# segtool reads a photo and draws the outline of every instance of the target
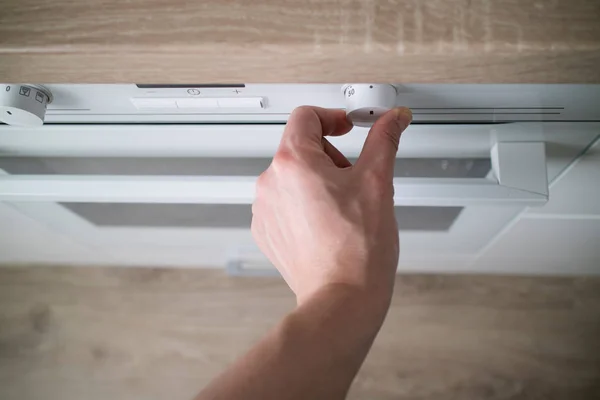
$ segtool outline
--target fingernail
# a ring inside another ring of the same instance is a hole
[[[408,126],[412,121],[412,113],[410,109],[406,107],[399,107],[394,109],[394,113],[396,117],[404,126]]]

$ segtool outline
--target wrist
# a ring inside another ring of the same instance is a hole
[[[298,308],[309,307],[320,307],[326,304],[338,304],[343,310],[347,310],[352,313],[355,317],[363,320],[367,323],[379,326],[381,325],[390,306],[393,290],[393,285],[383,286],[366,286],[347,283],[328,283],[305,297],[297,296]]]

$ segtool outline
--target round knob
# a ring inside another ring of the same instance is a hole
[[[397,90],[392,84],[345,84],[342,88],[345,98],[347,115],[354,125],[362,127],[370,127],[382,115],[386,112],[395,107],[396,103]]]
[[[52,93],[41,85],[25,84],[0,84],[0,121],[10,125],[23,126],[30,127],[43,125],[47,106],[52,100]]]

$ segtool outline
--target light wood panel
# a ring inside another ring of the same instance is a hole
[[[487,83],[492,82],[561,82],[600,83],[600,2],[593,0],[434,0],[335,0],[307,1],[300,0],[212,1],[161,0],[98,1],[66,0],[2,0],[0,18],[0,77],[5,81],[68,82],[156,82],[189,83],[232,82],[342,82],[346,81]]]
[[[43,267],[0,268],[0,398],[7,400],[183,399],[190,398],[211,378],[246,349],[294,305],[293,298],[284,283],[274,278],[230,278],[217,271],[202,270]],[[598,399],[600,391],[600,278],[546,278],[430,275],[398,277],[396,293],[386,322],[351,391],[351,399]]]

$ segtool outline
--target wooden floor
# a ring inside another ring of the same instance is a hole
[[[229,278],[218,272],[204,270],[17,267],[0,269],[0,400],[24,400],[189,399],[212,377],[247,348],[294,305],[293,298],[284,284],[275,278]],[[351,399],[600,399],[600,279],[572,278],[523,278],[437,275],[399,277],[393,304],[385,325],[351,391]]]

